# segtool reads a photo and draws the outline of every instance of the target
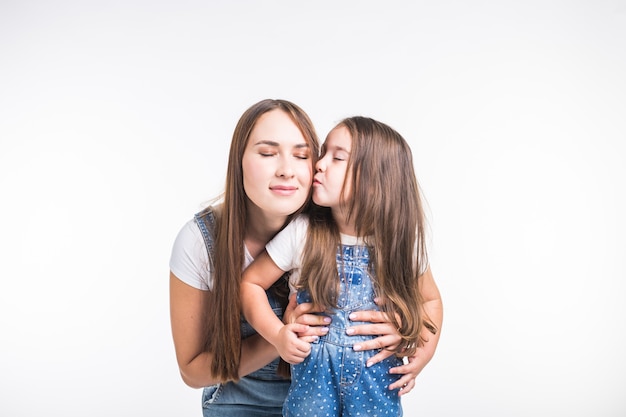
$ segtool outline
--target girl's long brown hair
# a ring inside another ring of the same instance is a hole
[[[378,294],[384,301],[381,307],[399,331],[403,340],[396,350],[397,354],[411,356],[423,342],[420,333],[424,325],[434,332],[435,328],[423,311],[423,299],[420,292],[420,276],[427,268],[427,253],[425,245],[425,221],[418,183],[415,174],[410,147],[401,135],[385,124],[366,117],[350,117],[340,122],[337,127],[344,126],[349,130],[352,139],[350,156],[347,170],[353,175],[346,175],[343,191],[349,186],[352,193],[345,206],[348,221],[354,221],[357,235],[364,238],[370,250],[370,271]],[[339,271],[337,266],[336,255],[340,239],[339,231],[329,208],[315,206],[310,213],[310,224],[303,261],[300,286],[309,290],[314,303],[330,308],[336,307]]]
[[[299,128],[311,150],[311,162],[314,166],[319,154],[319,142],[313,125],[309,117],[300,107],[286,100],[267,99],[255,104],[245,111],[241,117],[234,131],[230,149],[223,203],[216,213],[215,243],[212,270],[213,286],[211,290],[206,292],[207,306],[205,319],[206,327],[206,335],[205,349],[213,355],[211,370],[213,376],[223,381],[239,379],[238,371],[241,351],[241,314],[239,290],[245,258],[244,241],[247,222],[246,196],[243,184],[242,159],[251,133],[258,119],[267,112],[278,109],[286,113]],[[289,217],[285,224],[306,207],[303,206],[300,210]]]

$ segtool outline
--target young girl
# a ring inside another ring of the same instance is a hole
[[[424,217],[410,149],[405,140],[387,125],[365,117],[352,117],[342,121],[330,132],[323,146],[313,182],[313,200],[318,206],[307,215],[299,216],[277,235],[244,273],[241,289],[243,313],[253,327],[276,348],[283,359],[292,364],[292,382],[283,410],[283,416],[401,416],[400,396],[386,388],[398,378],[388,371],[402,362],[401,357],[419,357],[427,363],[434,354],[442,321],[442,306],[439,292],[428,267],[424,237]],[[272,312],[264,292],[286,271],[292,271],[290,282],[298,292],[298,303],[309,302],[325,308],[332,319],[329,332],[312,344],[297,338],[296,324],[283,324]],[[371,363],[372,352],[361,351],[358,345],[374,336],[361,336],[359,340],[348,339],[350,320],[355,310],[376,309],[375,297],[381,300],[381,308],[399,330],[402,340],[395,350],[396,355],[376,364]]]

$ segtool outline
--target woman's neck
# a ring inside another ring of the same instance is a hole
[[[254,258],[263,250],[265,246],[275,235],[282,227],[287,220],[287,216],[268,215],[252,203],[248,202],[247,213],[247,221],[244,239],[244,243],[250,254]]]

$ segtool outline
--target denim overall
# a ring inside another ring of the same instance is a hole
[[[383,361],[368,368],[365,363],[378,351],[353,351],[352,346],[357,343],[377,337],[375,336],[347,336],[346,329],[351,326],[365,323],[350,321],[349,316],[352,311],[361,310],[380,310],[374,302],[374,288],[368,271],[369,253],[366,246],[355,246],[341,245],[337,253],[337,264],[339,272],[340,290],[337,299],[337,307],[328,313],[332,319],[329,332],[311,345],[312,349],[311,353],[302,363],[291,366],[292,382],[283,410],[283,415],[289,417],[364,416],[402,416],[402,410],[397,390],[389,390],[388,386],[401,377],[389,373],[390,368],[401,365],[402,361],[393,355]],[[310,302],[310,295],[305,291],[298,291],[298,303]]]
[[[277,375],[278,358],[264,367],[242,378],[236,383],[232,382],[222,383],[203,388],[202,403],[204,417],[233,417],[237,416],[256,417],[277,417],[282,416],[281,410],[291,381]],[[213,232],[215,219],[210,207],[194,215],[197,224],[200,229],[206,245],[210,262],[212,262],[213,250]],[[242,315],[241,328],[242,340],[257,333],[245,320]],[[275,313],[282,319],[283,310],[279,303],[272,294],[268,292],[268,299]]]

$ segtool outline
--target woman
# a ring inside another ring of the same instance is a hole
[[[185,225],[177,237],[170,262],[170,302],[172,330],[178,364],[184,383],[195,388],[203,388],[203,411],[205,416],[281,416],[282,405],[289,387],[289,381],[277,375],[278,353],[272,345],[254,333],[241,318],[239,288],[242,271],[264,248],[266,243],[298,213],[307,209],[312,182],[313,168],[319,153],[319,145],[314,128],[308,116],[297,106],[285,100],[264,100],[247,109],[236,126],[231,144],[223,202],[200,213]],[[358,312],[354,320],[373,322],[369,325],[355,326],[353,334],[383,335],[359,346],[364,350],[386,347],[393,349],[400,341],[400,336],[382,313],[371,311]],[[290,304],[285,313],[284,321],[306,341],[326,333],[327,318],[307,313],[312,312],[311,306]],[[412,361],[393,370],[403,375],[390,389],[405,387],[401,392],[406,393],[413,387],[415,377],[430,358]],[[279,280],[278,284],[268,290],[268,297],[279,317],[285,304],[286,280]],[[379,362],[393,353],[383,349],[371,360]]]

